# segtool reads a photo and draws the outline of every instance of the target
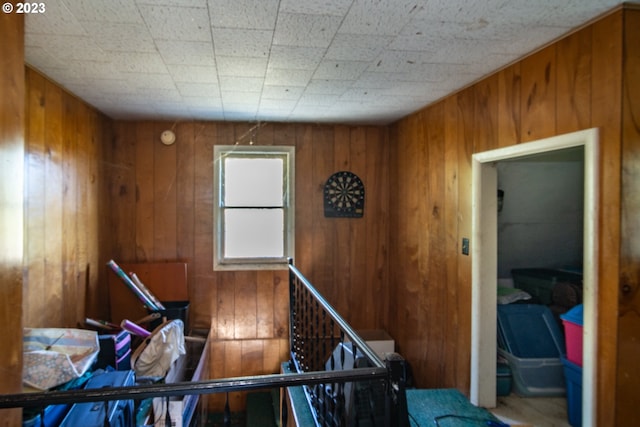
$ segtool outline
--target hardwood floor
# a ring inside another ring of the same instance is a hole
[[[512,426],[558,427],[571,427],[567,420],[567,403],[566,398],[562,397],[554,398],[522,398],[514,394],[508,396],[498,397],[497,407],[490,410],[496,417]]]

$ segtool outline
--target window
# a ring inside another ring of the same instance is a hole
[[[294,242],[294,147],[268,146],[233,146],[214,146],[214,187],[215,195],[214,218],[215,223],[214,248],[214,269],[219,270],[258,269],[275,269],[286,268],[287,258],[293,256]]]

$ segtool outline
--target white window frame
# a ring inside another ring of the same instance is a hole
[[[214,244],[213,270],[279,270],[288,268],[288,258],[294,255],[295,220],[294,216],[295,206],[294,192],[295,186],[295,146],[250,146],[228,145],[214,145],[214,152],[214,234],[213,238]],[[284,256],[280,258],[252,257],[248,258],[224,258],[225,231],[224,212],[227,207],[224,206],[224,159],[229,157],[244,158],[282,158],[284,162],[283,179],[283,199],[284,227],[283,240]]]

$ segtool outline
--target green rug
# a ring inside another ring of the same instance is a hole
[[[499,427],[504,426],[486,409],[477,407],[471,404],[465,396],[456,389],[410,389],[406,391],[409,420],[411,426],[469,427],[474,426],[490,426]]]

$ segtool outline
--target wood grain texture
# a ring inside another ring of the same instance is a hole
[[[498,72],[498,78],[497,127],[498,147],[511,145],[513,141],[521,141],[520,131],[521,129],[520,120],[521,116],[520,93],[521,88],[520,63],[516,63]]]
[[[135,156],[132,170],[135,171],[135,210],[131,213],[135,213],[135,229],[130,231],[134,232],[136,244],[135,249],[136,261],[148,261],[158,259],[154,256],[155,224],[156,216],[154,195],[156,171],[155,162],[154,147],[159,144],[154,144],[155,140],[154,122],[143,122],[135,130],[135,139],[134,143]]]
[[[589,128],[591,121],[591,103],[592,73],[591,62],[593,57],[592,52],[592,27],[588,27],[560,40],[557,44],[557,83],[556,87],[557,93],[557,126],[556,133],[561,134]]]
[[[520,105],[522,130],[521,134],[522,142],[532,141],[555,135],[556,129],[556,88],[557,84],[556,73],[556,58],[557,44],[553,44],[538,52],[521,60],[521,94]]]
[[[445,143],[443,160],[444,164],[444,209],[443,214],[446,233],[444,244],[444,250],[446,254],[458,254],[454,256],[446,256],[445,272],[448,283],[457,282],[460,252],[458,241],[459,218],[458,214],[459,196],[459,182],[458,149],[457,144]],[[464,312],[460,306],[459,289],[455,286],[447,286],[446,302],[449,312],[454,314],[450,317],[445,329],[446,338],[445,343],[445,354],[457,354],[451,361],[444,374],[444,380],[446,384],[468,384],[468,378],[464,378],[457,366],[466,366],[469,362],[469,350],[465,351],[456,350],[465,348],[466,339],[460,331],[468,330],[463,321],[470,316],[464,316]],[[457,103],[455,97],[450,97],[443,101],[444,114],[443,123],[444,141],[456,141],[458,118]]]
[[[640,351],[640,128],[640,84],[637,73],[640,68],[640,10],[629,10],[624,13],[624,36],[622,106],[622,157],[621,208],[620,228],[622,237],[620,259],[620,315],[618,337],[617,383],[616,396],[617,400],[616,425],[627,426],[640,425],[640,415],[637,409],[637,399],[633,397],[640,383],[640,367],[636,359]]]
[[[62,272],[63,260],[62,247],[64,243],[63,238],[63,189],[65,185],[62,174],[63,170],[62,159],[63,161],[62,142],[64,138],[62,116],[62,104],[63,94],[61,89],[48,80],[45,86],[45,98],[47,126],[45,132],[45,160],[46,190],[44,194],[45,222],[44,246],[45,250],[45,290],[47,297],[47,305],[63,307],[64,302],[63,295],[64,285]],[[48,324],[63,325],[63,309],[49,314]]]
[[[282,361],[282,355],[288,347],[288,338],[282,339],[212,340],[211,347],[211,365],[210,378],[215,379],[230,378],[250,375],[271,374],[280,374],[280,365]],[[206,396],[209,411],[216,413],[222,413],[227,398],[227,394],[215,394]],[[246,406],[246,393],[242,392],[228,393],[229,405],[232,412],[240,411]]]
[[[597,425],[615,425],[616,397],[618,338],[619,273],[620,263],[620,221],[621,127],[621,95],[623,38],[623,13],[617,12],[595,23],[592,28],[593,45],[591,102],[592,120],[591,125],[599,128],[600,148],[600,182],[599,225],[600,229],[598,259],[599,310],[598,315],[598,364],[597,395],[599,400],[606,403],[597,406]]]
[[[23,248],[27,241],[23,234],[24,225],[24,183],[23,179],[25,163],[25,122],[26,98],[24,76],[24,22],[23,15],[3,13],[0,17],[0,103],[0,237],[0,326],[0,335],[4,348],[0,355],[0,393],[15,393],[21,391],[22,351],[22,330],[23,322],[21,308],[23,302]],[[21,422],[21,409],[16,409],[0,410],[0,426],[18,426]]]
[[[27,106],[25,180],[25,227],[26,233],[23,317],[25,324],[31,327],[76,327],[83,324],[84,317],[108,318],[107,289],[100,289],[99,282],[105,279],[100,249],[108,237],[99,238],[104,231],[104,213],[101,209],[106,200],[101,175],[111,124],[106,118],[35,71],[27,68],[25,82]]]
[[[46,170],[45,165],[46,161],[44,140],[45,124],[45,93],[46,79],[37,73],[28,73],[29,83],[27,114],[28,120],[26,137],[27,141],[27,156],[26,171],[28,178],[26,183],[25,208],[26,232],[27,236],[44,236],[46,231],[45,222],[45,214]],[[28,316],[25,320],[34,325],[47,325],[47,297],[45,275],[45,241],[41,238],[26,238],[25,263],[27,267],[23,309]]]

